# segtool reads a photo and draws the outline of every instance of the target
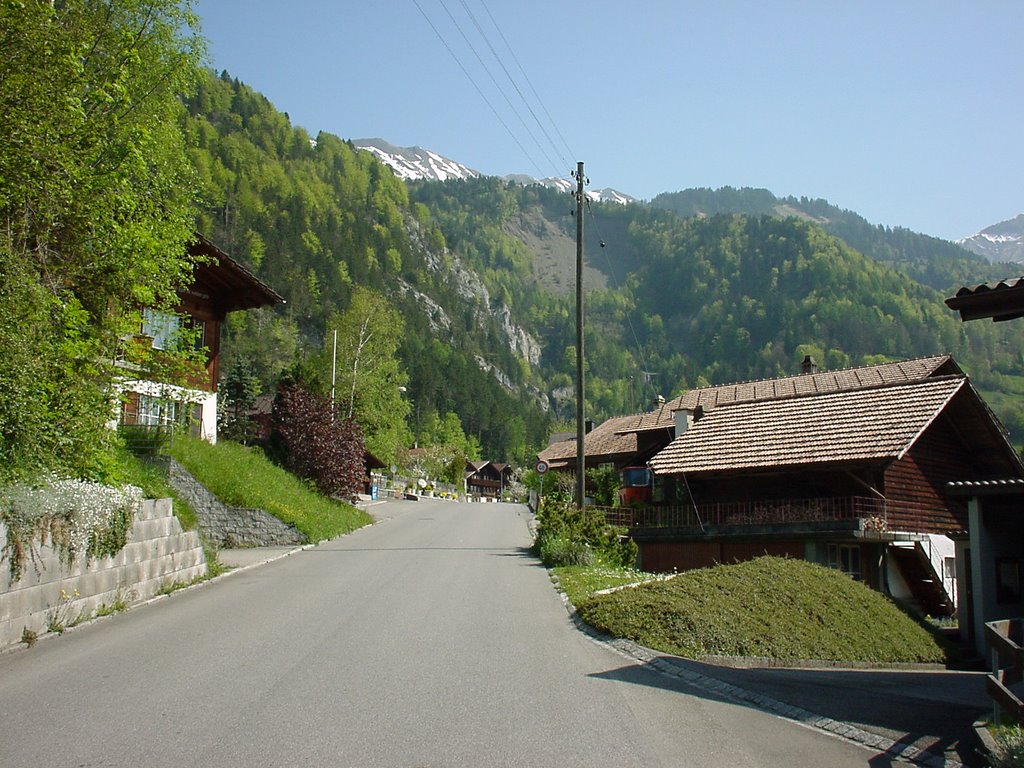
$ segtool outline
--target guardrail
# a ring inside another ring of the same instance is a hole
[[[993,701],[993,719],[996,724],[1001,722],[1003,713],[1011,717],[1019,724],[1024,724],[1024,701],[1010,688],[1024,680],[1024,620],[1018,618],[985,623],[985,636],[991,652],[992,671],[986,679],[987,692]]]

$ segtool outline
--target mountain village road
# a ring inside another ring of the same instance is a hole
[[[509,504],[470,504],[425,500],[374,506],[378,523],[350,535],[137,608],[0,657],[0,765],[137,766],[437,766],[882,766],[894,759],[751,708],[733,704],[637,665],[576,630],[545,572],[530,552],[526,508]]]

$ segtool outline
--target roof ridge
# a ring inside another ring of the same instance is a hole
[[[950,373],[926,378],[901,381],[872,383],[858,386],[824,391],[816,391],[788,394],[752,399],[729,401],[717,404],[715,409],[788,400],[795,400],[815,397],[846,396],[873,390],[892,389],[908,386],[921,386],[942,383],[955,379],[969,382],[969,377],[965,374]]]
[[[823,370],[808,374],[802,373],[756,379],[740,380],[718,384],[713,384],[703,387],[696,387],[687,389],[671,400],[677,400],[689,393],[768,382],[776,382],[791,379],[853,372],[879,368],[887,366],[895,366],[928,360],[952,359],[952,353],[941,353],[932,355],[926,355],[880,363],[842,368]]]

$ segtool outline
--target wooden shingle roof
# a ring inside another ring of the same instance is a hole
[[[644,432],[674,427],[674,411],[701,407],[707,413],[720,406],[738,403],[768,400],[857,389],[895,383],[917,381],[938,375],[963,374],[950,355],[938,355],[861,367],[796,375],[781,378],[760,380],[721,385],[690,390],[650,412],[636,416],[621,432]]]
[[[900,458],[962,388],[969,387],[966,377],[957,375],[844,391],[768,400],[750,400],[714,408],[649,462],[656,474],[686,474],[821,465],[841,465]]]
[[[600,459],[613,460],[617,457],[637,453],[637,439],[635,434],[620,434],[618,430],[637,417],[637,415],[609,419],[596,427],[584,436],[584,451],[587,459]],[[546,462],[553,468],[575,463],[577,456],[577,442],[574,436],[572,439],[555,442],[548,446],[538,454],[538,458]]]

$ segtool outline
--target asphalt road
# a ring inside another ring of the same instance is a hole
[[[530,554],[525,509],[516,505],[424,501],[388,503],[372,509],[381,522],[351,535],[40,642],[33,648],[0,656],[0,766],[326,766],[435,768],[441,766],[885,766],[893,759],[754,709],[727,702],[637,665],[575,629],[544,570]]]

